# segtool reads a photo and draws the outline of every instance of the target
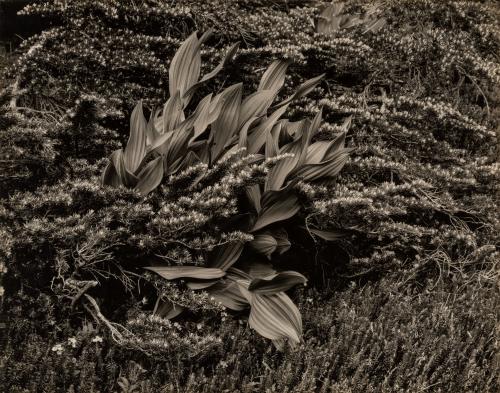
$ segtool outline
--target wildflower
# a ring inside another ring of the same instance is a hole
[[[92,340],[92,342],[97,343],[101,343],[103,342],[103,338],[97,335],[98,336],[95,336]]]
[[[61,344],[57,344],[53,346],[51,350],[54,352],[55,352],[59,355],[61,355],[64,350],[64,348]]]
[[[77,341],[75,337],[70,337],[68,340],[68,341],[72,348],[76,348]]]

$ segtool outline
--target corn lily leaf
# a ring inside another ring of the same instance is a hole
[[[163,157],[159,156],[149,163],[141,170],[137,176],[138,177],[138,181],[135,188],[140,194],[144,196],[156,188],[160,184],[164,174],[163,161]]]
[[[255,235],[253,240],[249,244],[253,249],[259,253],[264,255],[270,259],[271,254],[276,250],[278,244],[275,238],[272,235],[265,233]]]
[[[210,294],[215,300],[231,310],[240,311],[248,307],[250,295],[247,288],[251,279],[249,275],[238,269],[230,268],[227,273],[226,277],[225,277],[213,286],[207,289]]]
[[[195,91],[205,83],[214,78],[233,57],[236,53],[239,47],[240,43],[239,42],[234,44],[230,47],[221,61],[212,71],[206,74],[196,83],[189,88],[184,94],[183,99],[188,102],[189,102],[191,98]]]
[[[310,119],[306,118],[299,121],[293,122],[287,121],[285,122],[283,127],[287,135],[295,140],[301,137],[306,130],[310,127],[311,122]]]
[[[180,278],[189,278],[209,280],[223,277],[226,273],[222,270],[218,268],[210,268],[195,266],[152,266],[150,267],[145,267],[145,269],[150,270],[158,274],[164,278],[168,280],[174,280]]]
[[[242,84],[238,83],[230,87],[223,92],[222,104],[218,118],[213,122],[211,132],[211,152],[213,159],[217,158],[223,150],[227,143],[231,140],[233,135],[238,129],[238,122],[241,105],[242,91]]]
[[[268,295],[263,295],[250,292],[250,303],[251,309],[249,319],[249,325],[261,335],[271,340],[279,342],[286,339],[292,345],[300,344],[301,340],[302,322],[300,312],[287,295],[281,292],[276,294]]]
[[[259,83],[258,90],[270,90],[275,92],[279,91],[282,87],[284,83],[287,69],[291,62],[288,60],[275,60],[264,73]]]
[[[275,105],[273,109],[281,107],[288,104],[294,100],[294,99],[298,99],[306,95],[313,90],[325,75],[326,74],[322,74],[318,76],[310,79],[301,84],[294,94],[293,94],[283,101]]]
[[[185,120],[185,116],[183,110],[183,106],[179,90],[168,99],[164,106],[163,113],[163,124],[162,129],[164,134],[175,129]]]
[[[270,132],[266,141],[265,152],[265,157],[268,158],[278,155],[280,150],[279,145],[280,136],[282,132],[283,122],[279,121],[273,127]]]
[[[298,284],[304,284],[308,281],[303,275],[297,272],[293,271],[284,271],[282,272],[276,273],[263,278],[256,278],[251,281],[248,289],[251,292],[262,294],[274,294],[286,291],[291,288]]]
[[[240,130],[238,137],[238,144],[231,149],[227,152],[231,154],[231,152],[237,149],[244,148],[248,150],[248,130],[253,123],[257,120],[257,117],[251,117],[243,126]]]
[[[172,60],[169,70],[169,90],[170,96],[175,96],[178,91],[182,99],[186,91],[194,85],[198,80],[200,75],[201,65],[200,43],[197,37],[197,33],[195,30],[183,43],[177,51]],[[183,105],[187,105],[186,101]]]
[[[240,129],[247,121],[253,117],[259,117],[266,113],[267,110],[271,104],[275,94],[273,90],[260,90],[254,93],[253,93],[244,99],[241,105],[241,108],[239,116],[238,129]]]
[[[182,160],[187,152],[187,148],[192,135],[193,130],[188,131],[182,128],[178,128],[172,132],[172,135],[167,144],[165,153],[167,165],[169,168],[169,172],[174,170],[173,164],[178,161],[178,160]],[[178,162],[179,165],[181,161]]]
[[[286,145],[281,149],[280,153],[283,154],[287,153],[292,155],[291,157],[281,158],[269,172],[265,184],[265,191],[272,190],[277,190],[281,189],[289,173],[293,171],[297,166],[299,162],[303,148],[303,141],[299,139]]]
[[[101,180],[102,185],[106,185],[114,187],[118,187],[123,185],[123,184],[119,175],[112,161],[110,161],[107,165],[102,175]]]
[[[195,164],[200,162],[200,159],[195,152],[191,151],[189,151],[185,157],[183,157],[181,162],[177,169],[171,173],[175,173],[180,170],[183,170]]]
[[[188,287],[193,290],[197,290],[209,288],[219,282],[219,278],[215,280],[210,280],[194,281],[190,281],[186,283],[187,287]]]
[[[269,262],[265,262],[258,260],[245,260],[238,264],[238,269],[246,274],[245,278],[249,280],[248,285],[252,279],[266,277],[276,273],[277,272]],[[231,268],[230,271],[231,272],[236,268]]]
[[[282,190],[278,191],[268,191],[264,193],[261,200],[262,208],[252,230],[254,232],[276,222],[282,221],[292,217],[300,210],[300,205],[296,194],[287,190]]]
[[[264,120],[258,125],[252,129],[248,136],[248,140],[247,147],[248,154],[254,154],[259,152],[266,142],[267,138],[267,134],[271,131],[277,120],[284,114],[288,107],[288,105],[284,105],[273,112],[268,118]]]
[[[130,121],[130,134],[124,153],[124,163],[126,168],[131,172],[135,172],[140,165],[146,154],[146,120],[143,113],[142,100],[135,107],[132,113]]]
[[[335,177],[340,171],[347,161],[348,159],[348,154],[345,152],[341,152],[334,157],[326,161],[316,164],[306,164],[294,171],[293,176],[301,178],[307,181],[311,181],[318,180],[322,178],[328,178]]]
[[[248,199],[252,205],[254,209],[255,212],[258,213],[261,211],[261,202],[260,204],[261,197],[261,193],[259,184],[255,184],[251,186],[248,186],[245,190]]]
[[[174,303],[167,299],[161,298],[159,297],[156,303],[152,314],[166,319],[172,319],[179,315],[185,308]]]
[[[212,121],[210,110],[211,106],[212,94],[209,94],[202,99],[199,103],[193,115],[191,116],[193,120],[193,125],[194,131],[193,136],[190,141],[190,145],[205,131],[210,123],[215,120],[215,117]]]
[[[306,161],[307,164],[317,164],[324,160],[325,155],[332,145],[332,141],[319,141],[310,145],[307,150]]]
[[[146,146],[149,146],[161,135],[156,127],[156,115],[157,111],[153,108],[152,112],[151,110],[150,118],[146,126]]]
[[[111,162],[115,169],[120,179],[121,183],[126,187],[133,187],[137,184],[138,178],[126,168],[123,151],[124,150],[120,149],[112,153],[111,157]]]
[[[220,269],[224,271],[231,267],[238,259],[242,253],[244,246],[244,242],[236,241],[216,246],[215,248],[209,256],[210,266],[216,268]]]

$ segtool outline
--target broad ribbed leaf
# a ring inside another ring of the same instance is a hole
[[[195,290],[205,289],[210,287],[214,285],[219,282],[219,278],[214,280],[192,281],[187,282],[186,284],[190,289]]]
[[[296,285],[300,284],[304,284],[308,281],[303,275],[297,272],[293,271],[284,271],[262,278],[257,278],[252,280],[249,286],[248,290],[255,293],[264,294],[274,294],[286,291]]]
[[[248,186],[245,190],[248,199],[252,205],[256,213],[259,213],[261,209],[261,203],[260,205],[261,195],[260,186],[257,184],[255,184],[251,186]]]
[[[277,272],[269,262],[263,262],[259,260],[255,261],[256,260],[248,260],[248,259],[238,264],[239,270],[243,272],[247,275],[246,278],[250,281],[255,278],[262,278],[276,273]],[[230,268],[230,272],[232,272],[234,268]]]
[[[253,232],[263,228],[268,225],[291,218],[293,216],[300,210],[300,205],[297,197],[294,193],[277,191],[267,191],[267,203],[263,203],[262,208],[252,231]],[[266,196],[264,193],[263,198]],[[274,193],[271,195],[268,193]]]
[[[307,130],[311,123],[310,119],[306,118],[299,121],[293,122],[287,121],[284,125],[287,134],[295,140],[301,137]]]
[[[278,142],[276,136],[280,132],[275,130],[276,127],[280,127],[280,125],[279,124],[275,124],[272,129],[271,132],[267,134],[267,137],[265,147],[265,155],[266,159],[269,158],[277,156],[279,153],[279,149]]]
[[[177,128],[181,122],[185,121],[185,116],[183,110],[183,106],[179,90],[175,94],[168,99],[164,106],[163,113],[163,125],[162,129],[164,134]]]
[[[137,184],[135,188],[140,194],[144,196],[156,188],[160,184],[163,177],[164,172],[163,165],[163,157],[161,156],[156,158],[150,162],[141,170],[137,176],[138,180]]]
[[[233,147],[234,150],[242,148],[246,148],[248,152],[248,130],[250,126],[254,123],[257,118],[255,117],[251,117],[243,126],[240,130],[238,137],[238,144]]]
[[[240,241],[236,241],[220,245],[215,247],[209,258],[210,266],[226,271],[229,268],[237,261],[241,254],[244,246],[244,243]]]
[[[302,323],[300,313],[297,308],[286,294],[281,293],[270,295],[263,295],[251,293],[251,310],[249,318],[249,325],[261,335],[274,341],[287,340],[293,345],[299,344],[301,340]]]
[[[155,124],[156,122],[156,111],[154,108],[151,112],[149,121],[148,122],[146,128],[146,145],[149,146],[158,138],[160,137],[160,133],[158,131]]]
[[[223,150],[227,143],[231,140],[233,136],[238,130],[238,122],[241,105],[242,89],[242,84],[240,83],[232,86],[225,90],[221,98],[222,104],[218,118],[213,122],[211,132],[212,148],[211,146],[213,160],[217,158]]]
[[[170,96],[174,96],[179,90],[181,98],[183,97],[186,91],[198,81],[200,74],[201,64],[200,45],[196,31],[187,38],[177,51],[171,63],[169,70],[169,90]]]
[[[267,139],[267,135],[272,129],[278,119],[284,114],[288,107],[288,105],[284,105],[276,110],[266,119],[262,121],[259,125],[252,129],[248,136],[248,154],[254,154],[259,152],[264,145]]]
[[[169,172],[174,170],[173,165],[171,169],[170,166],[179,160],[178,164],[180,164],[181,160],[185,157],[188,151],[188,146],[190,138],[191,139],[193,131],[192,129],[188,131],[182,128],[178,128],[172,132],[172,136],[168,142],[168,144],[165,155],[169,166]]]
[[[311,122],[305,133],[302,135],[303,145],[304,149],[303,149],[301,158],[300,163],[301,164],[305,161],[305,157],[307,149],[310,144],[312,138],[318,131],[321,124],[322,118],[322,109],[320,109],[320,110],[315,116]]]
[[[215,279],[223,277],[226,273],[222,270],[218,268],[210,268],[194,266],[153,266],[151,267],[147,267],[144,269],[150,270],[158,274],[164,278],[168,280],[174,280],[180,278],[187,278],[202,279],[206,280]]]
[[[271,190],[278,190],[282,188],[286,178],[297,166],[302,155],[302,151],[304,150],[303,141],[304,137],[290,143],[282,148],[280,152],[282,154],[291,154],[294,156],[284,158],[278,161],[274,167],[270,171],[266,179],[265,188],[266,191]]]
[[[250,295],[247,288],[251,279],[246,273],[238,269],[230,268],[227,273],[226,277],[220,281],[220,282],[209,288],[207,290],[214,299],[229,309],[236,311],[240,311],[248,307]]]
[[[250,95],[244,99],[241,105],[240,115],[239,116],[238,129],[242,127],[250,118],[255,117],[259,117],[262,115],[264,115],[271,104],[275,93],[271,90],[260,90]]]
[[[230,47],[221,61],[212,71],[204,75],[199,82],[196,83],[187,90],[184,94],[183,100],[189,101],[196,90],[209,80],[213,79],[234,56],[239,48],[240,42],[234,44]]]
[[[167,319],[172,319],[179,315],[185,308],[174,303],[167,299],[158,298],[153,311],[153,315],[155,315]]]
[[[319,141],[310,145],[307,150],[306,161],[307,164],[317,164],[321,162],[324,158],[326,153],[329,149],[332,143],[331,141]]]
[[[120,178],[120,177],[115,168],[112,161],[110,161],[107,165],[102,175],[101,180],[102,185],[105,185],[114,187],[118,187],[124,184],[122,182]]]
[[[277,242],[275,238],[269,234],[263,233],[261,234],[255,235],[253,240],[249,243],[252,248],[258,252],[270,258],[271,254],[276,250],[277,246]]]
[[[318,180],[322,178],[329,178],[333,177],[337,175],[348,160],[348,154],[344,152],[336,155],[337,156],[327,161],[322,162],[318,164],[308,164],[304,165],[294,172],[293,175],[308,181],[313,181]]]
[[[275,60],[264,73],[259,84],[258,90],[269,90],[277,92],[283,86],[287,69],[290,64],[290,60]]]
[[[288,104],[295,99],[298,99],[306,95],[313,90],[325,75],[326,74],[322,74],[318,76],[310,79],[301,84],[294,94],[289,97],[283,101],[274,106],[274,109]]]
[[[133,187],[137,184],[138,178],[132,173],[128,171],[125,165],[124,155],[122,149],[120,149],[114,152],[113,152],[110,158],[113,165],[119,177],[122,184],[126,187]]]
[[[125,166],[131,173],[135,172],[140,165],[145,155],[146,149],[146,126],[147,124],[143,112],[142,100],[135,107],[132,113],[130,121],[130,134],[124,153],[124,160]]]
[[[190,144],[203,133],[211,122],[211,115],[210,110],[211,104],[212,94],[209,94],[202,99],[199,103],[193,115],[193,121],[194,133],[192,138]]]
[[[149,148],[152,152],[152,150],[156,150],[157,153],[162,155],[166,153],[169,147],[170,140],[172,139],[173,135],[173,131],[171,131],[164,134],[159,135],[153,142]]]

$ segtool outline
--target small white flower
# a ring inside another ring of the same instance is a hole
[[[68,341],[72,348],[76,348],[77,341],[75,337],[72,337],[68,339]]]
[[[102,337],[99,336],[95,336],[92,340],[92,342],[97,343],[102,343],[103,341]]]
[[[63,346],[61,344],[57,344],[53,346],[51,350],[54,352],[55,352],[59,355],[61,355],[64,350]]]

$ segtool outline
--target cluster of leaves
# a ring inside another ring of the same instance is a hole
[[[262,262],[263,256],[271,260],[274,253],[282,254],[290,248],[287,232],[280,222],[293,218],[302,208],[295,186],[300,182],[309,183],[334,179],[347,161],[349,150],[344,147],[345,133],[339,133],[334,140],[311,143],[321,124],[321,112],[311,120],[307,119],[294,122],[280,118],[286,111],[291,101],[299,98],[311,91],[320,80],[320,76],[304,82],[293,95],[271,107],[284,82],[289,62],[277,60],[265,71],[256,92],[242,98],[243,88],[241,83],[228,87],[214,97],[210,94],[201,99],[190,116],[185,113],[197,88],[216,75],[237,47],[232,47],[223,61],[212,71],[200,79],[201,60],[200,45],[208,39],[208,33],[198,38],[196,31],[180,46],[171,63],[169,85],[170,96],[162,110],[152,111],[148,122],[144,116],[141,102],[135,107],[130,120],[130,137],[124,150],[120,149],[114,152],[103,174],[102,183],[114,187],[125,186],[145,196],[158,187],[165,177],[183,177],[199,168],[199,177],[193,179],[188,189],[191,194],[165,206],[174,217],[187,209],[200,221],[206,220],[204,209],[227,204],[233,187],[243,184],[248,173],[224,178],[218,200],[207,199],[209,193],[200,186],[217,164],[237,154],[255,166],[262,162],[274,164],[265,177],[263,183],[245,187],[247,210],[235,205],[236,215],[242,218],[238,230],[250,234],[250,250],[262,257],[245,255],[245,241],[228,242],[218,247],[213,256],[203,263],[147,267],[167,280],[185,279],[188,288],[205,290],[226,307],[235,311],[241,311],[249,305],[251,309],[249,323],[260,334],[272,340],[281,348],[286,340],[298,345],[301,340],[301,318],[298,310],[284,292],[297,284],[306,283],[306,277],[295,271],[276,271],[271,263]],[[156,305],[158,314],[171,318],[177,316],[182,309],[167,298]]]

